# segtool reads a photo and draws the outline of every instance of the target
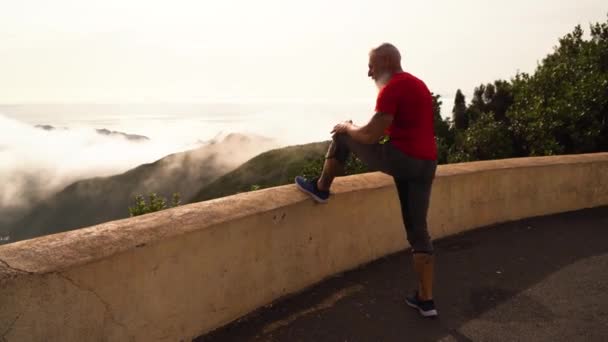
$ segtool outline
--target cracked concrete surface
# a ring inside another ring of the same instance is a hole
[[[27,274],[33,274],[33,272],[28,271],[11,266],[9,263],[1,259],[0,258],[0,263],[4,264],[6,267],[14,271]]]
[[[26,274],[22,273],[6,273],[16,271],[5,267],[6,263],[1,263],[0,268],[5,270],[5,277],[0,292],[0,342],[19,341],[80,341],[84,340],[111,341],[117,340],[124,341],[133,340],[133,336],[129,335],[127,325],[121,322],[116,315],[110,302],[100,295],[96,289],[86,285],[75,279],[76,275],[56,272]]]
[[[105,309],[105,313],[109,317],[111,322],[119,326],[123,329],[124,333],[128,335],[128,328],[122,323],[117,320],[113,312],[109,303],[105,300],[94,290],[83,285],[78,283],[63,273],[59,272],[55,272],[56,275],[72,284],[75,287],[82,291],[88,292],[92,294],[101,302]]]
[[[6,336],[10,333],[18,319],[19,319],[21,315],[17,315],[17,316],[11,323],[8,328],[4,331],[0,337],[2,338],[1,342],[8,342],[8,340],[6,338]]]

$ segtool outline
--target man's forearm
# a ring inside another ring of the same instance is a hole
[[[393,115],[386,114],[378,111],[372,118],[369,123],[364,126],[359,127],[352,124],[346,124],[342,127],[346,129],[344,131],[352,137],[357,142],[365,144],[373,144],[378,143],[381,138],[392,123],[393,119]]]
[[[372,136],[365,129],[365,127],[360,127],[353,125],[347,130],[347,134],[349,134],[353,139],[354,140],[360,143],[367,144],[371,144],[375,143],[375,142]]]

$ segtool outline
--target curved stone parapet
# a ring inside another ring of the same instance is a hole
[[[392,179],[380,172],[337,178],[329,204],[317,205],[291,185],[262,190],[179,207],[141,216],[0,246],[0,337],[7,341],[170,341],[189,340],[228,323],[279,298],[299,291],[326,278],[408,247],[406,240],[396,192]],[[495,223],[585,208],[608,205],[608,153],[512,159],[439,166],[432,194],[429,221],[431,234],[435,239]]]

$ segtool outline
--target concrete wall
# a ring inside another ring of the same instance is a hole
[[[300,290],[330,276],[407,247],[396,192],[391,178],[378,173],[338,178],[333,189],[335,194],[328,205],[318,205],[290,185],[203,202],[129,219],[115,221],[83,229],[0,246],[0,337],[7,341],[171,341],[188,340],[232,321],[278,298]],[[516,159],[439,166],[432,196],[429,217],[432,237],[438,238],[493,223],[608,204],[608,153],[585,155]]]

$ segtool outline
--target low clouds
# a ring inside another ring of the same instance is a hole
[[[122,172],[139,165],[159,159],[171,153],[196,147],[196,142],[187,143],[173,139],[163,140],[133,140],[119,134],[102,134],[92,128],[45,129],[4,116],[0,115],[0,125],[3,129],[3,133],[0,137],[0,184],[4,184],[0,196],[0,208],[13,209],[26,206],[30,203],[44,198],[78,179],[110,175]]]

